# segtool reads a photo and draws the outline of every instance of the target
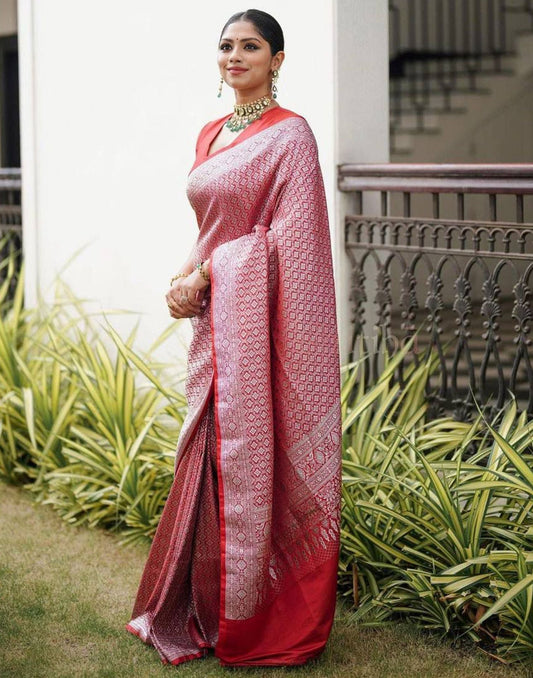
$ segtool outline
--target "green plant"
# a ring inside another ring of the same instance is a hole
[[[22,484],[34,493],[37,500],[51,505],[69,522],[103,527],[123,533],[124,541],[146,540],[153,536],[172,480],[174,449],[185,414],[186,398],[165,379],[163,367],[148,354],[142,355],[133,348],[136,328],[124,342],[104,315],[92,317],[66,287],[59,282],[52,303],[41,302],[36,309],[23,310],[23,274],[21,270],[13,298],[0,321],[0,476],[7,481]],[[13,264],[0,291],[0,307],[14,275]],[[166,329],[155,345],[171,335]]]
[[[345,368],[342,397],[344,431],[342,538],[339,578],[342,594],[354,603],[352,622],[375,625],[390,623],[400,615],[408,617],[428,629],[457,636],[465,634],[488,650],[509,660],[524,659],[530,635],[532,584],[509,565],[498,570],[499,584],[495,584],[494,554],[516,548],[522,575],[532,552],[533,497],[531,444],[533,427],[512,401],[493,422],[486,421],[481,412],[475,422],[465,423],[446,418],[427,420],[425,394],[427,378],[435,364],[433,356],[405,370],[405,387],[401,390],[395,378],[396,367],[408,349],[408,345],[391,359],[386,356],[382,375],[371,388],[364,390],[364,360]],[[517,626],[521,613],[527,613],[526,618],[523,628]]]

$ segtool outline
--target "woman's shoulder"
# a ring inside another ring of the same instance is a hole
[[[280,105],[277,105],[269,109],[274,115],[278,115],[283,118],[288,117],[296,117],[304,119],[304,116],[299,113],[295,111]]]
[[[293,110],[284,107],[279,105],[269,110],[269,122],[278,122],[283,120],[287,120],[291,121],[291,125],[298,127],[298,122],[302,126],[308,126],[306,118],[301,114]]]
[[[280,105],[279,118],[279,122],[283,121],[284,129],[284,138],[286,139],[291,138],[303,143],[308,142],[314,145],[316,144],[316,139],[312,129],[306,117],[299,113],[292,110],[283,108]]]

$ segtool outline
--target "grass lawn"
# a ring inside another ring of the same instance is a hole
[[[326,651],[319,660],[300,668],[265,668],[231,669],[221,667],[214,655],[177,666],[163,665],[155,651],[125,630],[148,548],[119,546],[116,537],[102,531],[68,526],[49,507],[35,504],[27,491],[0,483],[0,676],[18,678],[106,677],[145,678],[168,675],[195,676],[265,676],[276,678],[290,674],[334,678],[480,678],[529,676],[525,669],[513,669],[491,661],[473,649],[453,650],[447,642],[427,637],[406,624],[379,630],[346,627],[341,609]]]

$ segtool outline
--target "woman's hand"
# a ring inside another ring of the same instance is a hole
[[[197,269],[196,269],[186,277],[181,277],[176,280],[166,295],[167,304],[171,317],[177,319],[198,315],[202,310],[202,301],[205,295],[205,289],[209,286],[209,282],[205,280]],[[187,296],[187,300],[181,298]]]

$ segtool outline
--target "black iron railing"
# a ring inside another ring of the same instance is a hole
[[[434,349],[439,361],[439,371],[431,377],[427,392],[435,414],[451,410],[457,418],[469,418],[476,402],[498,409],[513,393],[522,408],[533,414],[533,376],[530,328],[532,320],[531,293],[533,282],[533,165],[348,165],[339,166],[339,189],[354,193],[354,210],[345,219],[345,247],[351,263],[352,360],[362,353],[370,355],[370,379],[378,375],[380,348],[392,352],[409,338],[416,337],[410,356],[416,363],[427,350]]]
[[[17,276],[22,260],[22,219],[21,196],[21,172],[19,168],[5,169],[0,168],[0,286],[4,281],[9,272],[8,262],[11,257],[15,265],[15,275],[11,277],[8,297],[12,294],[17,282]]]

